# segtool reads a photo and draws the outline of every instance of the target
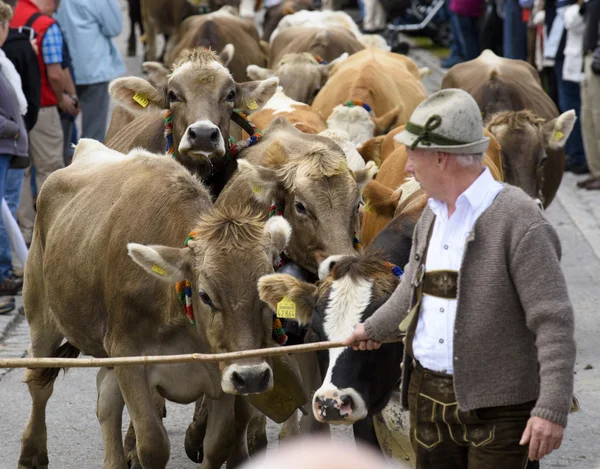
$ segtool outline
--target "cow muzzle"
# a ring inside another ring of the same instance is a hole
[[[344,390],[340,390],[336,388],[331,388],[326,390],[318,390],[313,397],[313,412],[316,419],[323,423],[351,425],[357,421],[365,418],[368,413],[364,400],[360,396],[354,389],[349,388]]]
[[[273,374],[271,368],[264,362],[258,365],[241,365],[233,364],[227,367],[223,372],[221,381],[221,385],[224,392],[230,394],[249,394],[266,392],[273,388]]]
[[[219,127],[207,120],[202,120],[191,124],[186,130],[179,145],[178,152],[182,154],[186,153],[192,157],[200,158],[209,156],[213,154],[220,156],[225,153],[225,143]]]

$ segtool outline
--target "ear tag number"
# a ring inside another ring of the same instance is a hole
[[[296,318],[296,303],[286,296],[284,296],[282,300],[277,304],[277,314],[276,312],[278,318],[292,319]]]
[[[560,141],[564,136],[564,133],[560,131],[555,131],[553,135],[553,140],[556,142]]]
[[[245,102],[246,106],[249,110],[255,110],[259,107],[255,99],[251,98]]]
[[[253,192],[257,194],[261,193],[263,189],[261,188],[263,187],[257,186],[253,186],[252,189]]]
[[[151,270],[159,275],[166,277],[168,274],[168,272],[157,264],[154,264]]]
[[[148,98],[143,95],[139,93],[136,93],[133,97],[132,99],[136,102],[142,107],[144,108],[148,106],[149,103]]]

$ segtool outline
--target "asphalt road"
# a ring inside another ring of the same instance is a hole
[[[559,233],[563,248],[563,265],[576,315],[576,336],[578,348],[575,382],[576,390],[581,406],[581,411],[571,416],[562,448],[543,461],[542,468],[600,469],[600,332],[597,306],[600,302],[600,290],[598,286],[600,275],[600,194],[581,193],[574,189],[575,178],[567,174],[559,192],[559,196],[546,213]],[[50,467],[68,469],[98,469],[102,467],[103,458],[101,434],[95,413],[96,398],[95,381],[96,369],[70,371],[56,380],[54,395],[48,404],[47,418]],[[20,449],[20,439],[30,410],[30,399],[26,387],[22,382],[23,370],[0,370],[0,469],[12,469],[16,467]],[[196,467],[185,455],[183,448],[185,431],[192,417],[193,407],[169,404],[165,423],[171,442],[171,459],[168,467],[184,469]],[[24,356],[28,345],[28,332],[26,321],[12,317],[13,327],[4,337],[0,329],[0,356]],[[139,75],[141,62],[140,57],[126,58],[128,73]],[[269,451],[277,448],[277,427],[269,424]],[[433,66],[437,61],[418,52],[414,56],[420,65]],[[435,70],[427,84],[429,91],[435,91],[436,81],[441,75],[439,70]],[[346,428],[334,433],[334,438],[352,439]],[[124,55],[127,27],[117,42]],[[129,418],[124,418],[123,429],[127,428]]]

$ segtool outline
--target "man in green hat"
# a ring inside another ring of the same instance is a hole
[[[488,145],[479,108],[471,95],[459,89],[446,89],[434,94],[415,109],[405,129],[395,139],[407,147],[408,157],[407,167],[429,196],[428,204],[414,230],[412,249],[403,280],[391,297],[363,324],[359,324],[346,342],[357,350],[376,350],[381,342],[406,334],[401,388],[403,405],[410,410],[410,434],[418,469],[523,469],[529,460],[539,460],[560,446],[572,401],[575,350],[573,313],[560,263],[561,249],[557,234],[534,200],[518,188],[496,182],[481,161]]]

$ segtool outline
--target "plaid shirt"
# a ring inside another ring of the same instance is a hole
[[[48,29],[45,34],[42,41],[42,50],[43,60],[45,64],[49,65],[63,62],[63,36],[58,24],[52,24]]]

